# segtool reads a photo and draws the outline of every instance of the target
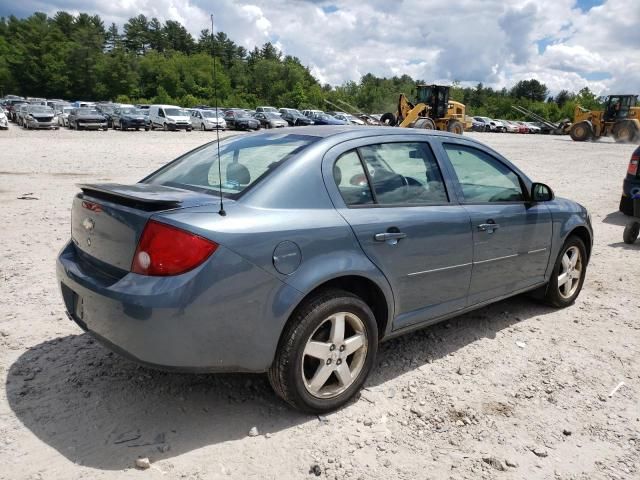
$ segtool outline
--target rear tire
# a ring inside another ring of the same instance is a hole
[[[621,143],[630,143],[635,142],[638,137],[638,132],[635,124],[629,121],[625,121],[615,126],[613,132],[614,138],[616,142]]]
[[[377,324],[371,309],[359,298],[345,291],[332,289],[321,292],[305,301],[293,314],[281,337],[275,359],[268,373],[269,380],[276,394],[295,408],[311,413],[321,413],[334,410],[344,405],[357,393],[365,381],[374,363],[378,344]]]
[[[624,230],[623,237],[624,243],[629,244],[633,244],[637,239],[640,233],[640,222],[631,222],[626,225]]]
[[[464,131],[464,127],[463,127],[462,123],[457,120],[453,120],[448,123],[447,130],[452,133],[459,134],[457,135],[462,135]]]
[[[579,237],[571,235],[567,238],[556,260],[554,268],[544,296],[545,303],[558,308],[564,308],[574,303],[582,288],[586,274],[587,264],[586,248],[583,241]]]
[[[380,122],[382,125],[395,126],[397,122],[397,120],[394,114],[390,112],[387,112],[382,115],[380,119]]]
[[[583,122],[579,122],[572,126],[569,133],[573,141],[587,141],[593,137],[593,131],[591,126],[588,122],[584,121]]]

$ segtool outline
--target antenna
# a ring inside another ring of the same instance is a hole
[[[214,35],[214,25],[213,14],[210,15],[211,21],[211,33],[213,65],[213,76],[214,98],[214,104],[216,117],[218,117],[218,95],[216,69],[216,53]],[[219,128],[217,124],[216,126],[217,157],[218,161],[219,183],[219,190],[220,208],[218,212],[220,216],[226,216],[223,204],[222,181],[221,168]]]

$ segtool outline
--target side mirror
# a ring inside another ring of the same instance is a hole
[[[544,202],[553,200],[555,198],[554,193],[550,187],[542,183],[533,183],[531,189],[531,200],[535,202]]]

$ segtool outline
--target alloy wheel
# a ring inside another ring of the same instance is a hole
[[[328,317],[316,328],[307,341],[302,356],[302,380],[307,391],[316,398],[332,398],[339,395],[350,387],[358,377],[362,370],[366,360],[368,344],[366,330],[364,323],[356,314],[348,312],[339,312]]]
[[[566,299],[571,297],[575,293],[579,286],[583,267],[580,251],[576,246],[572,246],[566,250],[561,261],[561,266],[557,281],[559,293],[561,297]]]

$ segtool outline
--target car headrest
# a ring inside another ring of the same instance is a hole
[[[240,185],[248,185],[251,180],[251,176],[248,168],[244,165],[237,162],[233,162],[227,166],[226,174],[227,176],[227,181],[236,183]]]
[[[340,186],[342,179],[342,173],[340,168],[336,163],[333,168],[334,180],[335,178],[336,185]]]

